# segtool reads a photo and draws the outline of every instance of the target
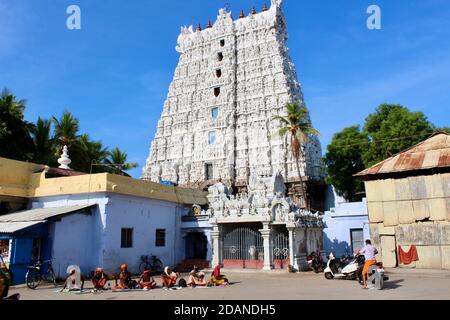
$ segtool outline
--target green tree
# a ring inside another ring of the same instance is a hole
[[[55,148],[55,141],[51,135],[51,129],[52,121],[39,117],[35,127],[32,131],[32,136],[34,144],[35,151],[33,157],[33,162],[41,164],[45,164],[51,166],[56,165]]]
[[[350,127],[336,134],[328,148],[324,161],[327,165],[329,180],[333,185],[339,195],[343,196],[348,200],[354,200],[357,193],[363,190],[361,181],[352,175],[406,149],[428,138],[436,129],[428,120],[422,112],[412,112],[404,106],[392,104],[381,104],[375,112],[367,117],[362,131],[357,127]]]
[[[19,100],[11,92],[6,89],[4,89],[1,94],[0,99],[0,156],[17,160],[27,161],[31,159],[34,151],[34,147],[30,132],[33,130],[33,124],[24,120],[24,113],[26,106],[26,100]]]
[[[421,112],[412,112],[407,108],[400,105],[390,104],[382,104],[376,109],[375,113],[369,115],[366,119],[363,130],[371,140],[370,147],[363,152],[363,160],[367,168],[422,141],[428,137],[435,131],[434,125],[430,123],[425,115]]]
[[[273,117],[273,120],[281,122],[282,126],[276,134],[280,137],[290,139],[291,152],[295,159],[302,197],[306,205],[306,207],[309,211],[309,203],[307,199],[303,179],[300,168],[300,163],[299,165],[300,158],[303,158],[303,146],[307,143],[309,136],[318,135],[319,133],[312,125],[309,119],[308,111],[305,107],[301,107],[296,103],[288,103],[285,107],[287,112],[287,116],[277,116]]]
[[[69,111],[65,111],[60,119],[53,116],[52,120],[54,124],[54,132],[55,130],[54,138],[58,141],[61,148],[61,150],[64,145],[69,146],[78,139],[79,124],[79,120],[75,117]]]
[[[98,163],[103,163],[108,155],[108,149],[103,147],[103,144],[99,141],[91,141],[88,134],[83,134],[78,137],[78,139],[72,142],[72,146],[69,150],[69,154],[72,161],[71,167],[75,170],[83,172],[91,172],[91,165],[93,162]],[[95,173],[103,172],[107,171],[103,168],[98,166],[92,166],[92,172]]]
[[[108,153],[108,157],[105,160],[105,164],[109,165],[110,168],[113,168],[113,173],[120,175],[126,176],[130,176],[125,172],[127,171],[138,167],[138,163],[131,163],[127,162],[127,160],[128,156],[126,152],[121,151],[120,149],[116,147]]]
[[[367,135],[361,132],[360,126],[353,126],[344,129],[340,132],[335,134],[331,142],[328,146],[326,155],[324,159],[328,172],[328,182],[334,186],[338,195],[350,201],[355,201],[359,200],[358,193],[364,192],[364,185],[360,179],[355,179],[353,175],[365,169],[365,166],[362,158],[362,154],[369,145],[369,141]]]
[[[445,127],[441,127],[436,130],[440,132],[446,132],[444,133],[450,134],[450,127],[446,127],[448,126]]]

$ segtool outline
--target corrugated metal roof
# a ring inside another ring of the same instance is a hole
[[[72,206],[52,208],[41,208],[28,210],[0,216],[0,223],[11,222],[41,222],[49,219],[83,210],[92,207],[96,205],[85,205],[83,206]]]
[[[430,138],[406,150],[371,167],[355,175],[356,176],[363,176],[383,174],[428,169],[450,167],[450,135],[445,133],[437,133]]]
[[[16,232],[44,222],[45,221],[32,221],[30,222],[0,222],[0,234],[11,234]]]

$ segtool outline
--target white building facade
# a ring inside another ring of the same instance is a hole
[[[184,227],[183,217],[189,215],[192,206],[166,201],[109,193],[98,193],[89,195],[71,195],[35,198],[32,203],[33,208],[56,208],[72,206],[94,205],[90,210],[90,215],[74,214],[63,217],[57,221],[49,224],[49,238],[54,269],[58,276],[64,277],[67,267],[71,265],[79,265],[83,273],[87,274],[100,266],[110,273],[117,272],[120,264],[127,263],[131,272],[138,273],[141,255],[155,255],[162,261],[164,265],[175,266],[186,258],[186,236],[191,232],[203,232],[209,228],[195,223]],[[211,245],[207,243],[207,249],[204,259],[210,261],[212,256]]]

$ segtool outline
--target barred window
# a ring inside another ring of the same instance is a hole
[[[131,228],[122,228],[121,231],[121,248],[132,248],[133,246],[133,229]]]
[[[158,229],[156,230],[155,245],[157,247],[165,247],[166,243],[166,230],[164,229]]]

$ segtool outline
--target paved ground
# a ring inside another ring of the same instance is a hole
[[[160,288],[147,292],[137,292],[119,293],[105,292],[97,294],[87,293],[83,294],[63,293],[54,293],[59,288],[49,287],[43,287],[36,290],[30,290],[24,287],[12,288],[9,294],[20,293],[23,300],[195,300],[299,300],[322,299],[332,300],[341,299],[361,300],[386,299],[390,300],[401,299],[425,299],[450,300],[450,272],[427,270],[409,270],[395,269],[387,271],[390,278],[387,282],[383,291],[374,290],[363,290],[356,281],[338,280],[326,280],[322,274],[306,273],[289,274],[285,272],[275,272],[223,271],[232,282],[232,286],[221,288],[195,289],[186,288],[181,290],[169,291]],[[92,286],[87,282],[85,286],[88,290]]]

